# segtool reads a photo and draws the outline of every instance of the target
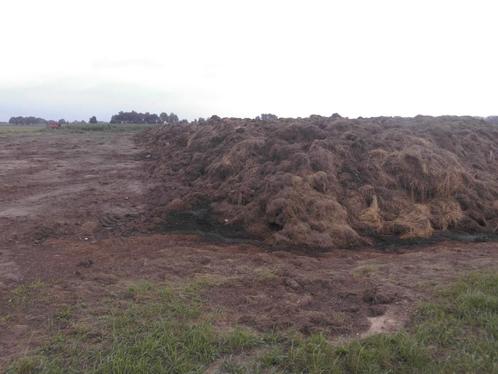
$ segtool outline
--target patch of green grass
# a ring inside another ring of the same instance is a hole
[[[107,313],[85,323],[79,322],[75,323],[74,328],[67,328],[55,335],[50,343],[34,354],[16,361],[9,369],[8,373],[198,373],[203,372],[207,366],[224,355],[241,352],[254,347],[262,342],[250,331],[238,328],[224,332],[216,331],[210,318],[202,313],[201,305],[195,295],[185,291],[186,287],[176,288],[159,286],[146,282],[138,282],[129,286],[123,294],[124,299],[111,305]]]
[[[30,356],[28,357],[24,357],[15,362],[11,367],[10,371],[20,374],[27,374],[36,373],[39,367],[40,369],[43,359],[42,357],[34,356]]]
[[[210,287],[219,286],[235,278],[230,278],[222,275],[214,274],[201,274],[193,277],[188,283],[183,290],[184,292],[192,297],[197,297],[202,290]]]
[[[298,336],[290,339],[283,345],[277,346],[260,358],[266,368],[276,368],[289,373],[489,373],[498,372],[498,274],[474,274],[463,279],[441,293],[436,303],[422,305],[415,317],[412,326],[406,331],[388,335],[379,334],[338,347],[330,344],[324,336],[320,334],[305,338]]]
[[[254,348],[261,345],[262,341],[260,337],[255,335],[249,330],[237,327],[227,335],[223,336],[223,344],[224,348],[227,353],[239,353],[240,351],[247,350]]]
[[[331,343],[322,333],[306,337],[296,333],[278,333],[256,334],[249,330],[238,328],[227,331],[217,331],[210,316],[205,315],[200,298],[196,293],[206,280],[181,287],[163,287],[145,281],[129,285],[123,295],[124,299],[114,303],[107,313],[86,321],[75,321],[72,326],[55,335],[50,344],[38,351],[13,363],[7,373],[203,373],[209,368],[226,373],[487,373],[498,372],[498,273],[470,275],[441,291],[434,302],[422,305],[414,317],[411,326],[404,331],[392,334],[381,334],[339,345]]]
[[[85,133],[92,132],[99,133],[134,132],[138,132],[157,125],[145,124],[116,124],[100,123],[98,124],[67,124],[62,126],[61,128],[53,129],[48,128],[44,125],[27,125],[23,126],[19,125],[0,125],[0,136],[18,135],[41,134],[79,133]]]
[[[407,334],[400,333],[395,335],[378,335],[343,346],[333,346],[322,334],[316,334],[307,338],[297,337],[288,341],[285,346],[276,348],[266,353],[261,359],[265,367],[275,367],[280,369],[284,372],[295,373],[368,373],[423,372],[430,360],[423,346]]]

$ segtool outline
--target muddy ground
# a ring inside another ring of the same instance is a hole
[[[150,162],[146,151],[136,145],[133,132],[64,133],[56,131],[48,132],[0,135],[0,372],[13,359],[43,344],[48,338],[52,316],[64,306],[82,306],[97,312],[102,299],[110,297],[128,281],[146,279],[152,282],[180,282],[199,280],[209,285],[202,289],[201,296],[207,310],[222,309],[223,317],[218,320],[220,327],[241,324],[260,331],[292,328],[307,334],[318,330],[326,333],[331,339],[355,337],[380,331],[393,331],[403,326],[419,301],[430,298],[434,288],[465,272],[498,268],[498,243],[443,242],[425,247],[398,247],[395,252],[368,248],[357,250],[337,250],[311,255],[297,251],[274,251],[256,244],[214,242],[195,235],[153,232],[137,229],[144,212],[149,209],[145,195],[151,187],[143,177],[145,163]],[[38,302],[15,305],[14,295],[29,287],[51,296]]]

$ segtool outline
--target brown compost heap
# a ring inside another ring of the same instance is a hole
[[[314,248],[349,247],[371,244],[379,237],[390,237],[399,239],[428,238],[439,232],[496,233],[498,221],[498,125],[473,117],[434,117],[418,116],[414,118],[387,117],[348,119],[335,115],[331,117],[313,116],[301,119],[252,120],[214,117],[203,123],[167,125],[148,130],[142,137],[151,154],[148,175],[155,179],[157,187],[150,195],[155,220],[167,226],[198,224],[207,229],[228,228],[273,245],[300,246]]]

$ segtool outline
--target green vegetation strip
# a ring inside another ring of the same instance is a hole
[[[33,126],[0,125],[0,135],[13,135],[46,134],[74,134],[91,132],[92,133],[113,133],[134,132],[138,132],[157,125],[141,124],[114,124],[100,123],[98,124],[68,124],[55,129],[51,129],[41,125]]]
[[[111,133],[120,132],[136,132],[144,130],[144,129],[156,126],[157,125],[141,124],[107,124],[101,123],[99,124],[65,125],[58,129],[47,129],[50,131],[56,133],[75,133],[98,132],[113,132]]]
[[[44,127],[40,126],[24,126],[4,125],[0,125],[0,136],[5,135],[17,135],[26,134],[39,133],[47,131],[48,130]]]
[[[393,334],[380,334],[338,346],[331,343],[321,334],[305,337],[298,334],[258,334],[239,328],[224,332],[216,331],[210,318],[203,315],[196,287],[179,289],[157,288],[145,282],[128,290],[129,301],[117,307],[93,325],[75,323],[72,329],[57,335],[51,343],[34,355],[21,358],[10,367],[10,373],[202,373],[209,367],[215,372],[236,373],[490,373],[498,371],[498,273],[487,273],[468,276],[441,292],[433,303],[421,305],[408,330]]]

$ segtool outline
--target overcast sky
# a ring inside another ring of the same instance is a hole
[[[496,0],[391,0],[294,1],[290,0],[135,0],[0,0],[0,121],[15,115],[34,115],[48,118],[85,119],[94,114],[103,121],[119,110],[131,110],[156,112],[173,111],[183,118],[207,117],[211,115],[252,117],[265,111],[284,116],[330,115],[335,112],[348,117],[381,115],[452,114],[487,115],[498,114],[498,5]]]

